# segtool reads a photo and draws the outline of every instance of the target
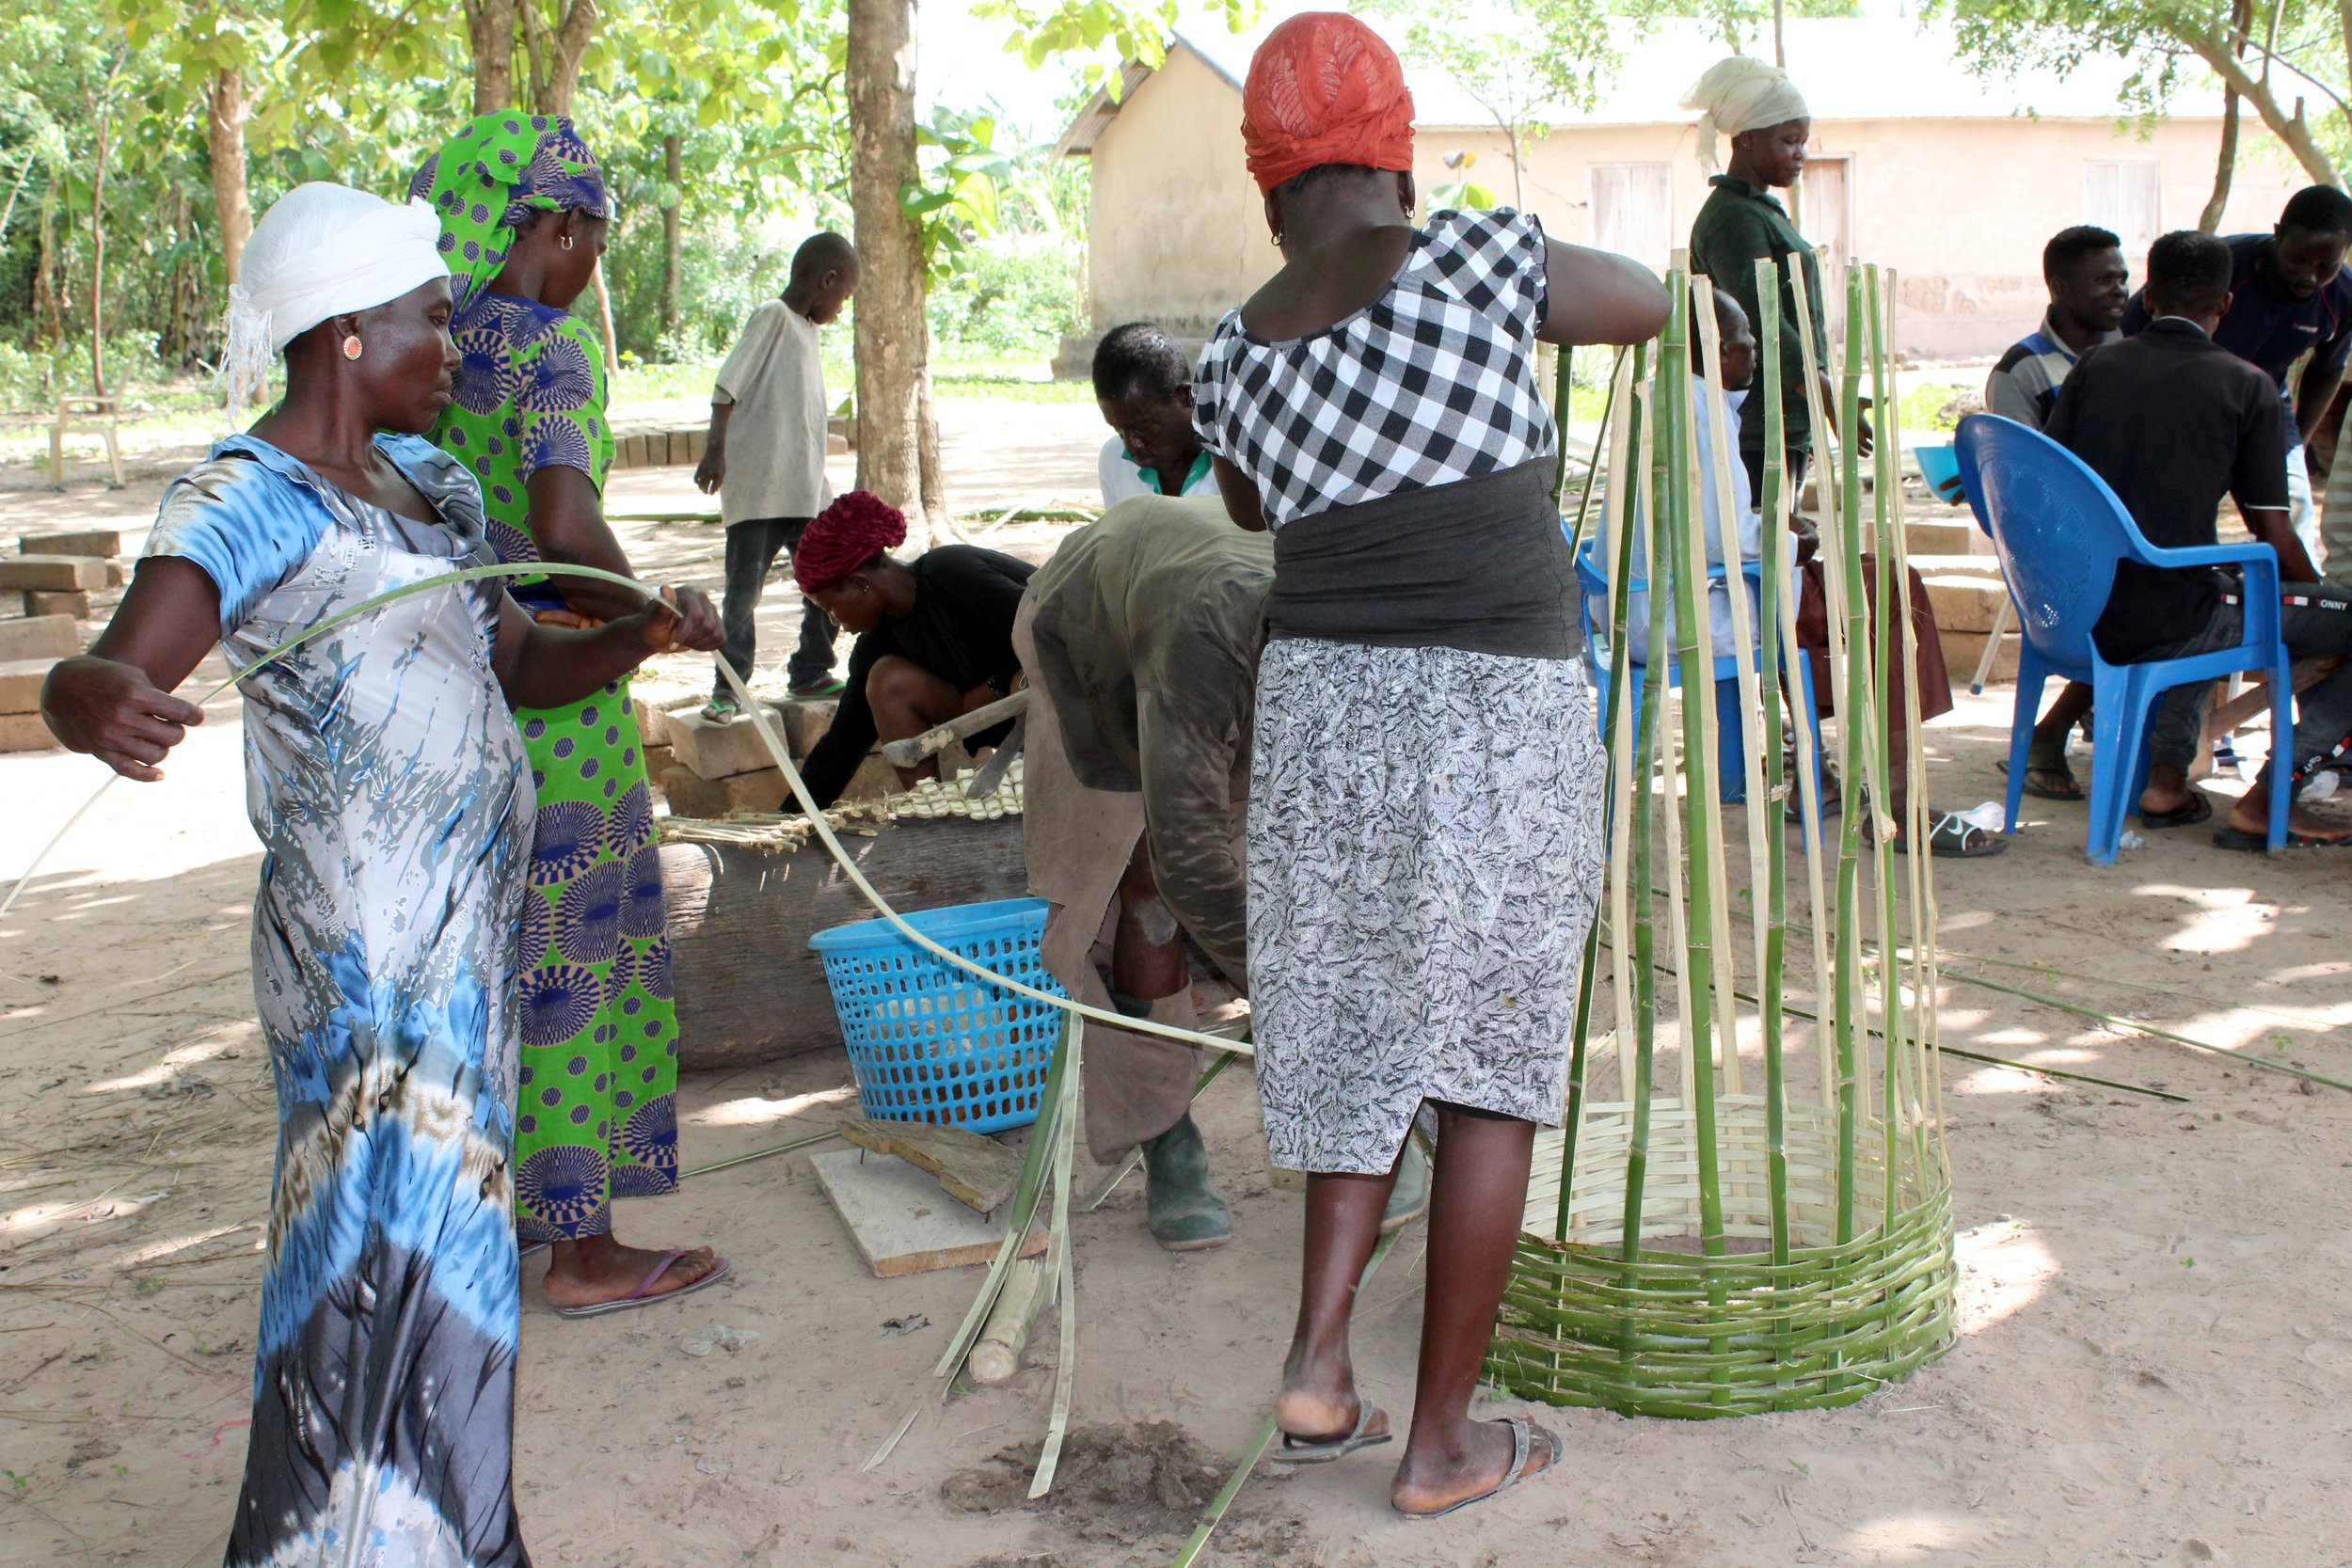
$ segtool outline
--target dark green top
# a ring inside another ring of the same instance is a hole
[[[1829,368],[1822,286],[1817,256],[1776,198],[1742,179],[1722,174],[1710,179],[1713,189],[1693,223],[1690,242],[1691,270],[1708,275],[1716,287],[1734,295],[1761,337],[1755,263],[1760,258],[1771,258],[1778,267],[1783,257],[1800,257],[1810,308],[1807,312],[1817,362],[1826,372]],[[1812,445],[1795,291],[1783,268],[1779,308],[1786,444],[1790,451],[1810,452]],[[1743,451],[1760,452],[1764,446],[1767,420],[1760,401],[1764,372],[1760,359],[1755,384],[1757,399],[1741,420],[1740,445]]]

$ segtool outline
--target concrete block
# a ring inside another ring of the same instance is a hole
[[[0,589],[59,591],[84,591],[103,587],[106,581],[105,562],[99,558],[56,554],[22,554],[15,557],[0,557]]]
[[[666,743],[675,750],[678,764],[709,781],[747,772],[774,768],[773,761],[753,722],[741,717],[730,723],[714,723],[690,708],[667,715]]]
[[[1005,1240],[1010,1212],[993,1219],[948,1198],[934,1177],[892,1155],[853,1148],[811,1155],[812,1169],[876,1276],[884,1278],[937,1269],[984,1264],[993,1260]],[[1037,1256],[1045,1248],[1046,1232],[1033,1227],[1017,1252],[1022,1257]]]
[[[121,532],[114,530],[90,530],[66,533],[22,537],[19,542],[19,553],[105,558],[122,555]]]
[[[852,450],[852,445],[846,436],[836,434],[829,434],[826,439],[826,456],[848,455]]]
[[[877,750],[867,755],[842,792],[839,799],[842,802],[880,800],[901,790],[901,786],[896,770]]]
[[[76,618],[62,613],[0,621],[0,661],[45,658],[51,661],[77,655],[84,650]]]
[[[772,704],[791,756],[797,761],[804,758],[832,725],[838,706],[835,699],[788,699]]]
[[[775,812],[781,809],[787,791],[780,769],[771,768],[758,772],[740,773],[716,781],[706,780],[682,766],[672,765],[660,776],[660,787],[674,816],[710,818],[722,817],[734,811]]]
[[[638,727],[641,743],[649,755],[654,749],[669,747],[667,711],[641,695],[632,691],[631,705]]]
[[[646,775],[651,785],[658,790],[663,773],[674,765],[674,754],[668,746],[646,746],[642,748],[642,754],[645,766]]]
[[[684,433],[687,439],[687,462],[698,465],[706,453],[707,445],[707,429],[692,429]]]
[[[1980,577],[1995,582],[2002,580],[1998,558],[1992,555],[1908,555],[1909,564],[1925,578],[1940,576],[1963,576]]]
[[[0,715],[28,714],[38,712],[40,689],[56,660],[48,658],[30,658],[0,663]]]
[[[127,567],[120,560],[109,560],[106,563],[106,586],[112,588],[127,586],[132,577],[134,569]]]
[[[1964,691],[1974,677],[1977,665],[1983,653],[1987,633],[1943,630],[1940,634],[1947,670],[1956,691]],[[2018,673],[2022,641],[2017,632],[2005,633],[1986,677],[1987,682],[2014,683]]]
[[[59,748],[59,744],[38,713],[0,715],[0,752],[13,752]]]
[[[1994,627],[2000,609],[2008,603],[2008,592],[1998,578],[1941,574],[1923,578],[1937,626],[1942,632],[1989,633]]]
[[[30,618],[62,613],[80,619],[87,619],[91,612],[90,594],[87,591],[26,591],[23,595],[24,614]]]
[[[1912,557],[1941,554],[1963,555],[1970,553],[1970,538],[1979,532],[1972,522],[1914,522],[1906,523],[1905,547]]]

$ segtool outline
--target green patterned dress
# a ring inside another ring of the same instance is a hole
[[[612,1198],[667,1195],[676,1189],[676,1034],[661,881],[644,758],[625,679],[569,707],[516,710],[537,789],[538,822],[520,935],[521,1045],[515,1157],[517,1231],[525,1241],[572,1240],[610,1231]],[[480,478],[493,546],[502,561],[536,561],[526,486],[529,475],[549,467],[576,467],[600,489],[612,454],[600,342],[585,322],[534,301],[486,293],[522,207],[602,209],[601,179],[566,120],[507,115],[483,117],[419,174],[410,191],[437,206],[461,297],[451,329],[463,357],[456,396],[432,437]],[[513,594],[534,610],[562,603],[548,578],[518,579]]]

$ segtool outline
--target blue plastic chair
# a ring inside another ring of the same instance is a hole
[[[2284,756],[2292,732],[2290,658],[2280,637],[2277,554],[2265,544],[2158,549],[2147,543],[2112,488],[2078,458],[2040,433],[2002,417],[1976,413],[1960,421],[1957,443],[1963,481],[1994,541],[2023,633],[2009,767],[2006,832],[2014,832],[2030,742],[2045,682],[2054,675],[2087,683],[2093,689],[2094,752],[2088,851],[2097,864],[2115,863],[2124,817],[2134,814],[2151,765],[2147,739],[2151,714],[2169,689],[2252,670],[2269,673],[2274,755]],[[2245,636],[2238,646],[2196,656],[2117,665],[2102,657],[2091,637],[2122,559],[2158,567],[2241,566]],[[2267,846],[2273,853],[2283,847],[2291,788],[2282,769],[2273,769]]]
[[[1738,660],[1733,656],[1714,658],[1720,764],[1719,799],[1724,805],[1745,802],[1745,753]],[[1606,734],[1609,697],[1607,626],[1597,626],[1591,613],[1594,601],[1609,604],[1610,583],[1594,560],[1596,541],[1588,538],[1580,545],[1575,559],[1585,661],[1596,698],[1596,711]],[[1783,670],[1796,669],[1803,705],[1813,730],[1817,792],[1820,783],[1820,765],[1823,757],[1818,713],[1814,706],[1810,660],[1801,657],[1782,661]],[[1645,687],[1651,678],[1645,664],[1629,660],[1629,681],[1637,723]],[[1668,659],[1664,666],[1668,687],[1679,689],[1681,682],[1679,660]],[[1742,576],[1760,586],[1761,563],[1742,562]],[[1709,581],[1724,581],[1726,568],[1719,564],[1708,569]],[[1629,586],[1634,592],[1647,592],[1646,579],[1635,578]],[[1761,669],[1760,655],[1752,655],[1756,668]]]

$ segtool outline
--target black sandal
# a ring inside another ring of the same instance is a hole
[[[2157,830],[2194,826],[2209,820],[2213,815],[2211,800],[2201,791],[2192,790],[2190,803],[2173,811],[2151,814],[2143,810],[2138,814],[2143,828]]]

